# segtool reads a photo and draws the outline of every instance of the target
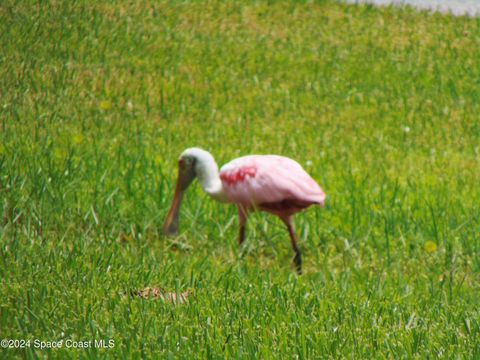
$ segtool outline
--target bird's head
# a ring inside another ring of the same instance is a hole
[[[178,223],[179,213],[183,195],[186,190],[196,177],[203,177],[202,165],[204,162],[214,158],[206,151],[199,148],[187,148],[181,155],[178,161],[178,174],[174,196],[164,224],[164,233],[167,235],[173,235],[177,233],[178,229]]]

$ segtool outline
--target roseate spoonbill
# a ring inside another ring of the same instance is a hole
[[[183,194],[192,181],[197,177],[204,192],[217,201],[228,203],[234,203],[237,207],[240,227],[239,238],[239,246],[244,242],[247,217],[249,212],[257,210],[268,212],[278,216],[287,227],[295,254],[294,259],[297,272],[301,275],[301,254],[297,244],[297,238],[292,225],[292,215],[312,205],[324,206],[325,194],[320,187],[305,171],[297,162],[289,158],[275,155],[251,155],[238,158],[224,165],[219,172],[218,167],[212,155],[208,152],[199,148],[188,148],[181,155],[178,161],[178,175],[174,197],[164,224],[164,234],[173,235],[177,232],[179,212]]]

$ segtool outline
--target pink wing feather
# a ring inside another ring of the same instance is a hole
[[[274,155],[251,155],[236,159],[224,165],[220,172],[220,176],[224,190],[229,200],[234,203],[247,206],[255,205],[279,203],[290,200],[303,202],[309,205],[314,204],[324,205],[325,195],[320,187],[305,171],[296,161],[285,157]]]

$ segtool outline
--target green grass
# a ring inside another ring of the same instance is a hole
[[[0,7],[0,338],[54,340],[115,339],[114,349],[1,349],[0,357],[212,358],[480,358],[480,20],[419,12],[406,8],[341,5],[329,0],[310,2],[224,2],[6,1]],[[311,209],[295,218],[304,260],[304,276],[295,276],[288,235],[277,218],[257,213],[249,221],[245,250],[238,251],[236,208],[215,203],[194,186],[186,196],[181,219],[181,234],[176,239],[164,239],[160,230],[173,193],[177,158],[184,148],[198,145],[212,152],[219,164],[248,153],[276,153],[298,160],[329,194],[325,209]],[[150,286],[193,293],[187,304],[177,305],[126,296],[125,292]]]

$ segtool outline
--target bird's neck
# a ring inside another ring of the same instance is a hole
[[[222,183],[219,174],[218,167],[216,163],[213,159],[209,159],[204,161],[199,161],[196,166],[196,173],[200,184],[204,192],[214,199],[222,202],[226,202],[226,196],[224,192]]]

